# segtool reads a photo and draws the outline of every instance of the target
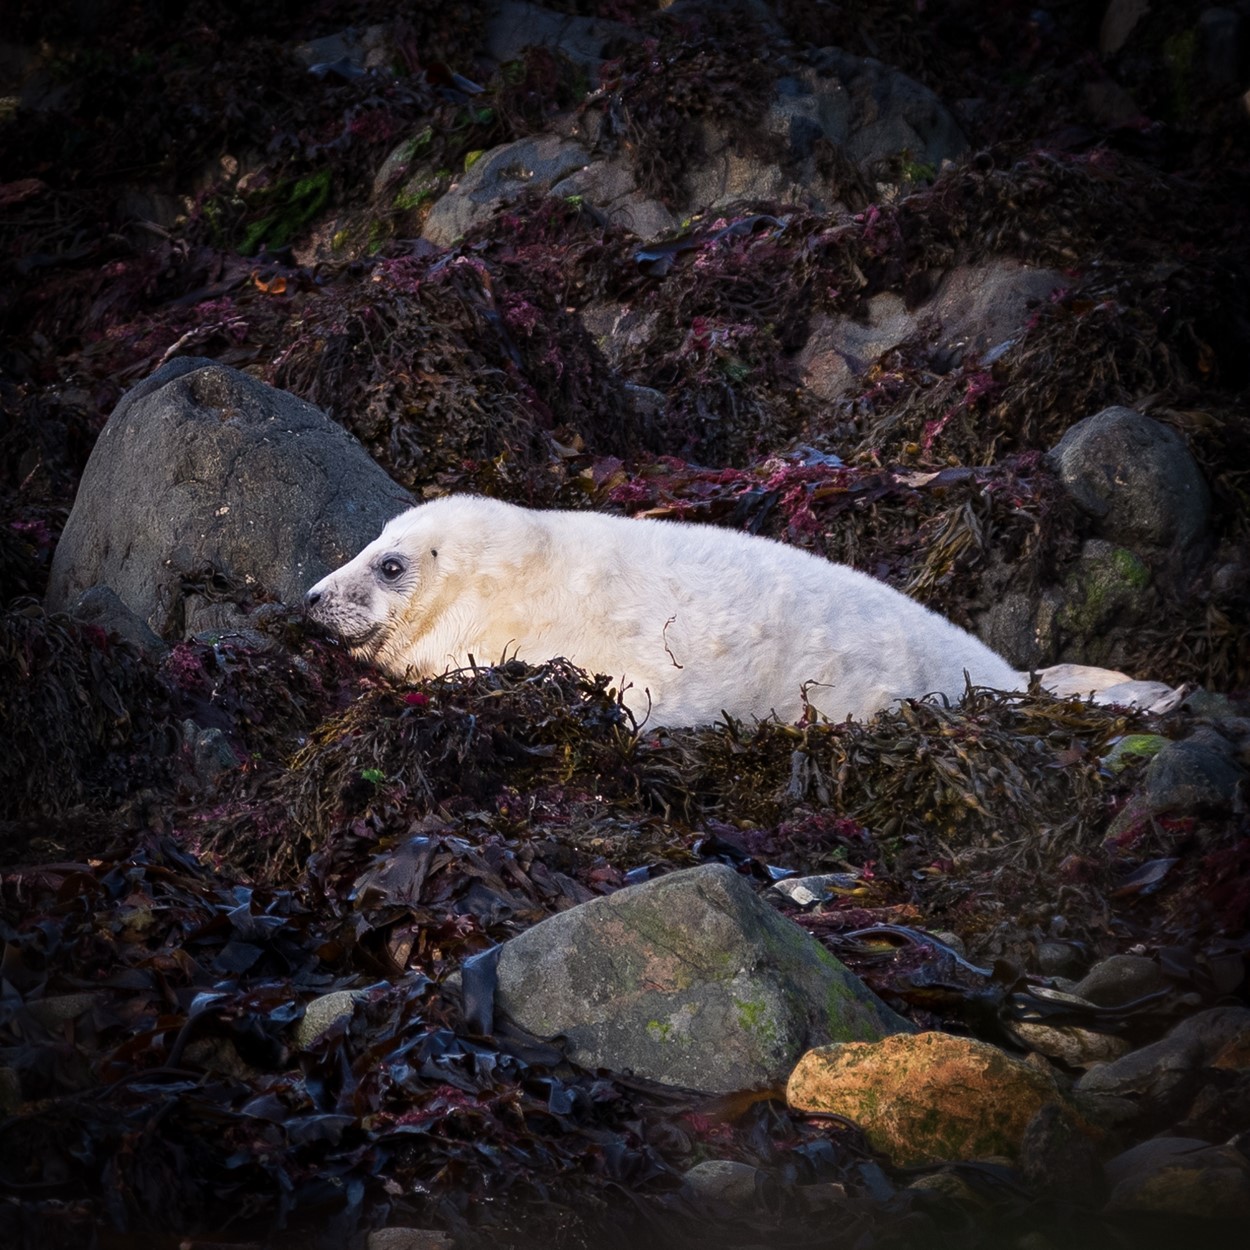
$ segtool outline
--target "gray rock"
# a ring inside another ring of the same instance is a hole
[[[1037,969],[1043,975],[1050,977],[1061,977],[1073,975],[1080,969],[1083,957],[1080,949],[1072,943],[1052,940],[1040,942],[1037,947],[1035,957]]]
[[[1090,80],[1084,85],[1082,93],[1085,105],[1091,116],[1097,123],[1112,128],[1128,125],[1144,116],[1141,109],[1130,92],[1110,78]]]
[[[22,1093],[20,1077],[16,1070],[7,1066],[0,1066],[0,1113],[7,1116],[16,1113],[22,1102]]]
[[[1167,987],[1170,983],[1155,960],[1140,956],[1119,953],[1096,963],[1073,990],[1077,996],[1100,1006],[1116,1007]]]
[[[1199,726],[1189,738],[1169,743],[1154,756],[1147,768],[1144,779],[1144,798],[1152,812],[1190,811],[1207,806],[1225,807],[1231,803],[1239,782],[1247,775],[1235,760],[1235,746],[1213,729]]]
[[[1105,1208],[1110,1212],[1131,1211],[1164,1213],[1203,1219],[1243,1220],[1250,1218],[1250,1161],[1232,1145],[1214,1145],[1195,1138],[1167,1137],[1147,1140],[1111,1159],[1104,1168],[1112,1189]]]
[[[1064,1201],[1091,1205],[1101,1200],[1105,1188],[1096,1145],[1056,1104],[1047,1104],[1039,1109],[1027,1126],[1020,1148],[1020,1166],[1025,1182],[1032,1191]]]
[[[163,640],[107,586],[97,584],[84,591],[70,607],[70,614],[77,620],[94,625],[129,642],[142,651],[159,654],[167,650]]]
[[[911,161],[938,169],[944,161],[956,159],[968,146],[955,120],[933,92],[905,74],[874,59],[858,57],[839,48],[821,49],[813,58],[818,72],[835,80],[843,90],[825,96],[821,102],[822,128],[827,138],[845,148],[851,158],[865,168],[905,153]]]
[[[1110,407],[1071,426],[1049,455],[1062,481],[1078,504],[1094,518],[1101,536],[1113,542],[1129,545],[1142,544],[1159,548],[1189,548],[1205,537],[1210,507],[1210,491],[1183,438],[1168,427],[1130,408]]]
[[[622,23],[597,17],[569,15],[517,0],[506,0],[496,6],[486,23],[485,42],[487,53],[501,64],[518,59],[527,47],[546,47],[556,50],[594,75],[604,59],[604,47],[609,41],[622,40],[637,41],[641,36],[637,30]]]
[[[686,1185],[697,1195],[716,1207],[740,1211],[754,1207],[757,1203],[761,1188],[767,1184],[767,1174],[748,1164],[732,1160],[714,1159],[699,1163],[687,1170],[683,1178]]]
[[[931,322],[938,326],[935,352],[945,366],[959,362],[966,354],[1005,348],[1025,326],[1033,304],[1049,295],[1063,280],[1057,272],[1045,269],[1029,269],[1011,261],[997,260],[979,266],[959,266],[943,276],[929,300],[917,308],[909,310],[899,295],[886,291],[867,300],[865,320],[825,314],[815,320],[807,342],[796,357],[807,387],[820,398],[831,402],[847,392],[855,380],[882,355],[920,332],[923,324]]]
[[[818,144],[833,145],[869,182],[884,175],[894,183],[910,181],[910,173],[931,175],[966,149],[966,141],[952,115],[930,90],[906,75],[871,58],[861,58],[832,47],[816,52],[814,64],[777,79],[772,100],[760,124],[766,144],[777,155],[772,159],[761,158],[759,145],[748,151],[739,145],[737,132],[711,117],[700,122],[703,155],[687,173],[687,211],[701,211],[750,200],[802,204],[824,212],[840,205],[839,183],[823,171],[817,158]]]
[[[1210,1143],[1202,1139],[1183,1137],[1159,1137],[1146,1140],[1116,1155],[1103,1166],[1108,1182],[1112,1185],[1117,1185],[1135,1174],[1152,1171],[1210,1148]]]
[[[674,230],[678,224],[671,212],[658,201],[644,195],[637,187],[632,173],[623,161],[598,161],[578,169],[551,187],[551,195],[561,197],[581,197],[601,213],[610,224],[627,230],[644,240],[650,240]]]
[[[26,1005],[26,1009],[31,1017],[46,1029],[54,1030],[68,1021],[76,1019],[92,1009],[103,1000],[101,994],[90,992],[76,992],[29,1000]]]
[[[908,310],[901,297],[891,292],[883,292],[865,301],[866,318],[860,320],[842,316],[821,315],[815,318],[807,341],[796,357],[805,387],[821,400],[832,402],[851,390],[856,380],[883,354],[912,336],[918,329],[918,315]]]
[[[239,586],[296,604],[309,586],[370,542],[388,519],[411,504],[411,497],[383,473],[353,437],[312,406],[230,368],[199,358],[176,358],[124,396],[96,443],[51,566],[47,609],[64,611],[89,588],[106,583],[133,614],[164,638],[182,638],[202,629],[228,628],[247,619],[229,600],[228,588]]]
[[[492,149],[479,157],[435,203],[422,229],[423,237],[439,246],[448,246],[474,226],[486,220],[528,191],[545,192],[577,170],[589,164],[591,159],[586,149],[576,142],[551,135],[524,138]]]
[[[1180,1113],[1195,1087],[1200,1072],[1227,1048],[1250,1048],[1250,1008],[1233,1006],[1210,1008],[1183,1021],[1161,1040],[1133,1051],[1109,1063],[1089,1069],[1076,1081],[1077,1094],[1136,1102],[1136,1116],[1157,1120]]]
[[[659,319],[656,311],[623,306],[612,300],[589,303],[581,312],[581,320],[588,333],[592,335],[612,368],[620,370],[632,356],[643,350],[654,331]]]
[[[988,645],[1024,672],[1035,671],[1052,663],[1058,655],[1057,616],[1064,603],[1057,588],[1049,587],[1030,594],[1017,591],[1009,591],[1000,595],[977,623],[977,632]]]
[[[724,1092],[779,1083],[806,1049],[830,1040],[873,1040],[911,1028],[807,934],[756,897],[744,879],[724,865],[709,865],[673,874],[599,898],[545,920],[503,946],[498,967],[497,1008],[540,1037],[563,1035],[573,1061],[587,1067],[603,1067],[708,1092]]]
[[[923,310],[925,317],[935,317],[941,327],[939,342],[950,365],[958,364],[967,354],[980,355],[1005,348],[1026,326],[1033,307],[1047,298],[1066,281],[1058,271],[1044,268],[1028,268],[1008,259],[998,259],[982,265],[957,267],[945,275]]]
[[[1091,538],[1083,544],[1079,555],[1066,574],[1061,590],[1062,602],[1056,612],[1055,621],[1079,646],[1082,660],[1094,662],[1107,658],[1097,649],[1106,643],[1110,625],[1129,619],[1140,619],[1153,599],[1151,570],[1133,550],[1099,538]]]
[[[190,747],[193,771],[202,782],[211,783],[227,772],[232,771],[239,766],[239,760],[228,739],[221,729],[214,727],[202,729],[191,719],[183,723],[184,738]]]
[[[1192,691],[1184,701],[1184,707],[1193,717],[1218,720],[1234,720],[1237,716],[1237,710],[1232,701],[1224,693],[1209,691],[1201,686]]]
[[[356,996],[354,991],[342,990],[328,993],[310,1001],[306,1006],[304,1014],[296,1025],[293,1038],[296,1049],[305,1050],[331,1027],[343,1020],[350,1019],[354,1012]]]

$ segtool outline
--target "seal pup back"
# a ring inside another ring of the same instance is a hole
[[[704,724],[721,716],[798,719],[806,701],[829,719],[863,718],[899,699],[939,693],[957,700],[965,690],[965,672],[974,684],[1014,690],[1021,679],[1008,663],[967,632],[871,576],[776,541],[705,525],[579,512],[530,510],[488,498],[449,495],[395,516],[374,542],[307,592],[308,616],[343,639],[353,652],[395,675],[430,675],[509,654],[534,664],[558,657],[615,680],[635,717],[666,725]]]

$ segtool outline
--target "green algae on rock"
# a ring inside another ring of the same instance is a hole
[[[798,927],[757,898],[743,877],[724,865],[712,864],[665,876],[553,916],[505,944],[499,961],[496,1005],[522,1026],[541,1036],[563,1035],[573,1060],[585,1067],[605,1067],[670,1084],[715,1093],[779,1084],[806,1047],[824,1040],[872,1040],[911,1027]]]

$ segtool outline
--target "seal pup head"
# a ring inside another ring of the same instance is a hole
[[[400,676],[407,667],[402,658],[412,626],[412,619],[422,600],[429,596],[438,578],[437,524],[426,506],[415,507],[393,518],[376,539],[345,564],[314,585],[304,596],[306,617],[341,639],[354,654]]]

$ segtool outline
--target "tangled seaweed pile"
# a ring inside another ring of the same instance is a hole
[[[405,688],[375,679],[341,712],[323,719],[284,769],[270,755],[223,779],[209,808],[197,792],[176,806],[174,837],[149,835],[132,855],[11,870],[0,885],[5,913],[27,919],[6,929],[6,975],[19,1004],[8,1017],[4,1065],[46,1111],[12,1118],[0,1129],[4,1155],[60,1180],[7,1230],[13,1244],[60,1244],[92,1228],[101,1203],[115,1228],[154,1239],[171,1227],[204,1227],[232,1194],[235,1237],[263,1237],[278,1219],[299,1231],[317,1211],[344,1233],[377,1215],[445,1228],[463,1244],[535,1245],[556,1234],[577,1245],[609,1219],[622,1246],[643,1235],[686,1246],[701,1215],[678,1176],[708,1151],[768,1168],[779,1188],[771,1219],[716,1226],[731,1245],[765,1236],[823,1237],[822,1186],[841,1185],[860,1233],[897,1236],[896,1220],[930,1245],[987,1245],[1026,1213],[1010,1189],[988,1200],[979,1223],[874,1161],[853,1132],[785,1111],[765,1098],[719,1104],[568,1066],[556,1049],[504,1033],[474,1038],[447,978],[470,956],[561,909],[670,867],[717,858],[767,881],[775,864],[803,873],[838,870],[848,883],[831,905],[796,917],[875,988],[919,1017],[1010,1037],[1013,1022],[1047,1008],[1018,972],[1052,914],[1069,917],[1068,940],[1113,950],[1122,925],[1192,952],[1190,984],[1203,993],[1236,908],[1244,837],[1219,822],[1166,829],[1114,847],[1102,841],[1108,797],[1098,758],[1140,719],[1043,696],[975,693],[959,708],[911,702],[864,725],[732,726],[632,737],[618,700],[564,665],[533,669],[515,662]],[[1188,999],[1177,995],[1090,1024],[1148,1038]],[[277,716],[307,695],[312,649],[302,662],[265,671]],[[305,1008],[337,991],[347,1008],[311,1048],[300,1029]],[[993,973],[930,946],[917,924],[955,928]],[[1179,866],[1149,901],[1132,882],[1161,853]],[[1059,1232],[1073,1211],[1027,1198],[1029,1225]],[[1082,1237],[1119,1235],[1084,1214]],[[260,880],[240,884],[237,865],[250,865]]]

